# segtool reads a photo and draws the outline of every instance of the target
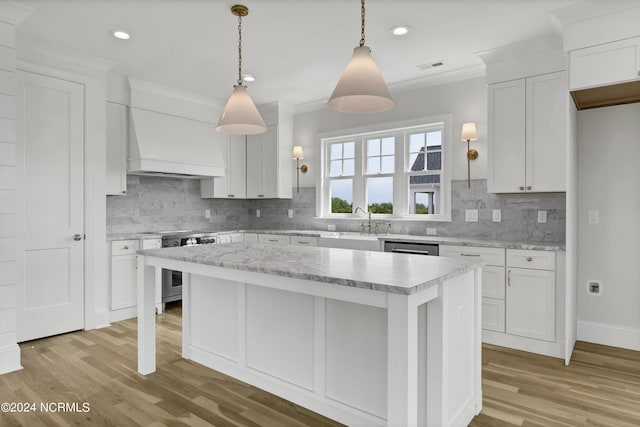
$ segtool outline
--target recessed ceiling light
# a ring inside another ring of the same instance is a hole
[[[406,25],[400,25],[402,26],[397,26],[392,28],[390,31],[394,36],[398,36],[399,37],[407,35],[411,30],[411,27]]]
[[[243,76],[243,80],[247,82],[254,82],[255,80],[255,76],[252,74],[246,74]]]
[[[111,33],[115,38],[123,40],[127,40],[130,39],[130,34],[127,32],[123,30],[112,30]]]

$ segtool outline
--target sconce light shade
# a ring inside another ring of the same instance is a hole
[[[293,159],[304,159],[302,146],[294,146],[293,149]]]
[[[354,48],[354,52],[352,57],[334,90],[327,104],[331,108],[343,112],[367,113],[385,111],[395,107],[395,102],[392,98],[379,69],[371,54],[370,47],[362,45]]]
[[[218,125],[215,129],[217,131],[229,134],[242,134],[246,135],[263,133],[267,130],[266,126],[247,90],[246,86],[239,84],[235,86],[232,94],[228,100],[219,119]]]
[[[477,135],[476,126],[474,122],[470,122],[468,123],[464,123],[462,129],[461,141],[465,142],[469,141],[473,141],[477,140]]]

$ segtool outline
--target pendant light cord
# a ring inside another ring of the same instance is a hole
[[[359,44],[360,47],[364,46],[365,42],[365,0],[361,0],[361,38]]]
[[[238,15],[238,32],[239,36],[238,41],[239,39],[238,48],[238,85],[242,85],[243,81],[242,74],[242,15]]]

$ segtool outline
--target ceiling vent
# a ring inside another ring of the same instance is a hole
[[[445,62],[442,60],[438,61],[419,65],[416,67],[420,70],[428,70],[434,68],[441,67],[445,65]]]

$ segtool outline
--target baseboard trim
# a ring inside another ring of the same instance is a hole
[[[111,326],[109,320],[110,315],[109,311],[105,310],[104,311],[100,311],[95,313],[95,319],[94,317],[95,325],[95,329],[98,329]]]
[[[137,307],[131,307],[123,309],[114,310],[109,313],[109,319],[111,323],[116,322],[128,319],[137,317]]]
[[[622,348],[631,350],[640,351],[640,329],[631,328],[615,325],[584,321],[577,321],[577,340],[598,344]]]
[[[20,347],[16,344],[1,348],[0,349],[0,374],[4,374],[10,372],[22,369],[20,355]]]

